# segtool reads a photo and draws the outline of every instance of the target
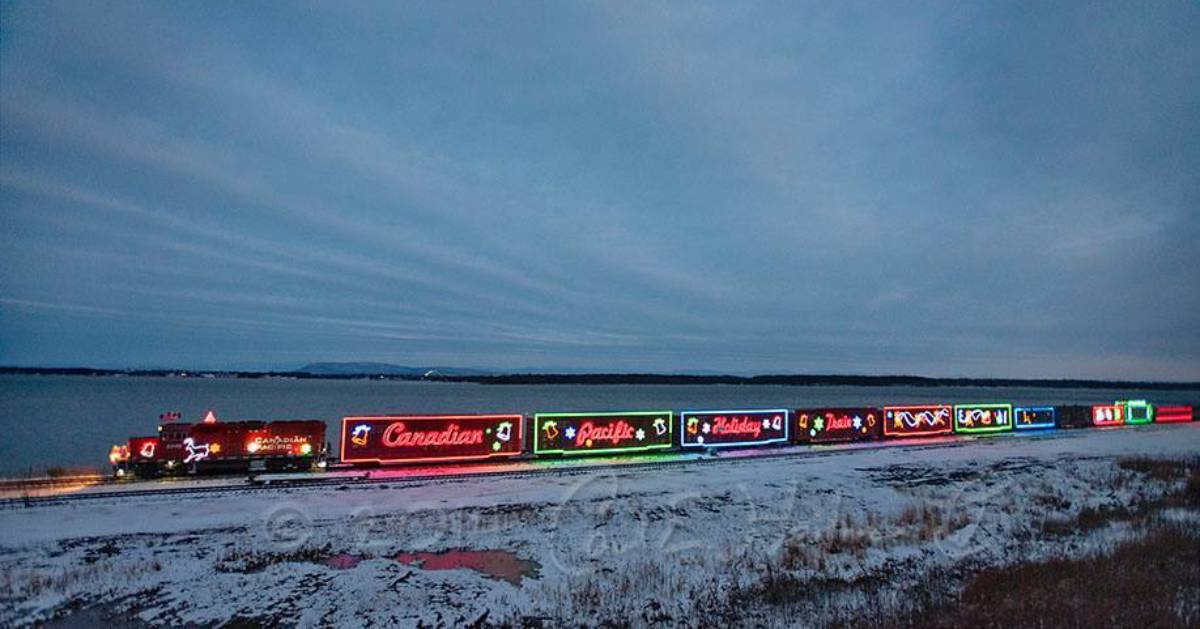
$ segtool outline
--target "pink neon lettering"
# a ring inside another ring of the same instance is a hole
[[[387,427],[382,436],[382,445],[391,448],[431,446],[436,447],[482,444],[484,440],[484,434],[482,430],[461,430],[457,424],[450,424],[446,429],[438,431],[422,431],[410,432],[404,422],[394,422]]]
[[[627,440],[634,438],[634,428],[624,420],[619,420],[609,425],[596,427],[592,422],[584,422],[577,431],[575,441],[575,446],[583,446],[590,440],[594,442],[607,441],[614,445]]]
[[[826,415],[826,430],[844,430],[853,428],[852,420],[849,416],[843,415],[838,416],[831,413]]]
[[[762,430],[761,421],[753,420],[746,416],[739,417],[735,417],[716,416],[713,421],[713,427],[712,431],[714,435],[748,435],[756,438],[760,436]]]

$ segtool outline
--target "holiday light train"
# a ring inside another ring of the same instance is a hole
[[[825,443],[890,440],[953,435],[973,436],[1042,430],[1197,421],[1198,405],[1154,405],[1142,399],[1094,405],[1021,406],[1004,403],[903,405],[876,407],[631,412],[348,416],[342,419],[338,467],[353,467],[513,460],[730,448],[742,449],[776,445],[815,445]],[[323,421],[218,421],[211,411],[203,421],[195,423],[163,422],[156,437],[135,437],[112,447],[109,459],[117,476],[155,477],[169,475],[322,469],[329,463]]]
[[[116,476],[150,477],[183,474],[234,473],[262,471],[306,471],[325,466],[326,457],[325,422],[317,420],[249,421],[219,421],[211,410],[202,421],[195,423],[177,422],[178,414],[164,414],[156,436],[130,438],[127,443],[112,446],[108,457]]]

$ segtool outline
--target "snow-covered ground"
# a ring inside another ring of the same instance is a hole
[[[454,478],[414,485],[403,483],[184,496],[111,498],[0,510],[0,625],[33,623],[58,615],[93,620],[108,616],[152,624],[212,623],[233,619],[305,625],[336,621],[352,624],[381,623],[599,623],[607,620],[707,624],[733,619],[768,624],[819,623],[872,606],[907,605],[908,594],[934,574],[961,574],[985,566],[1095,551],[1134,533],[1127,525],[1064,533],[1062,528],[1088,506],[1133,507],[1178,489],[1179,479],[1159,478],[1117,465],[1120,457],[1192,458],[1200,455],[1200,423],[973,439],[965,445],[802,450],[797,456],[760,459],[732,456],[668,467],[611,469],[513,478]],[[821,596],[789,596],[787,608],[773,598],[780,587],[810,589]],[[1163,516],[1200,522],[1200,514],[1177,509]]]

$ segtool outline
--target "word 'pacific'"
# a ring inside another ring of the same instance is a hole
[[[593,442],[600,442],[607,441],[614,445],[634,438],[635,434],[633,427],[623,419],[606,426],[595,426],[593,422],[584,422],[576,433],[575,446],[581,446]]]

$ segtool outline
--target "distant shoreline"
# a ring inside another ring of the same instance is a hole
[[[592,374],[565,374],[417,375],[378,373],[317,374],[300,371],[191,370],[175,369],[108,369],[81,367],[65,368],[14,367],[0,366],[0,375],[55,375],[59,376],[197,378],[341,380],[384,380],[430,382],[471,383],[490,385],[722,385],[831,386],[994,387],[1020,387],[1062,389],[1108,389],[1187,390],[1200,389],[1200,382],[1161,382],[1065,379],[944,378],[898,375],[873,376],[857,375],[823,375],[785,374],[756,376],[622,373]]]

